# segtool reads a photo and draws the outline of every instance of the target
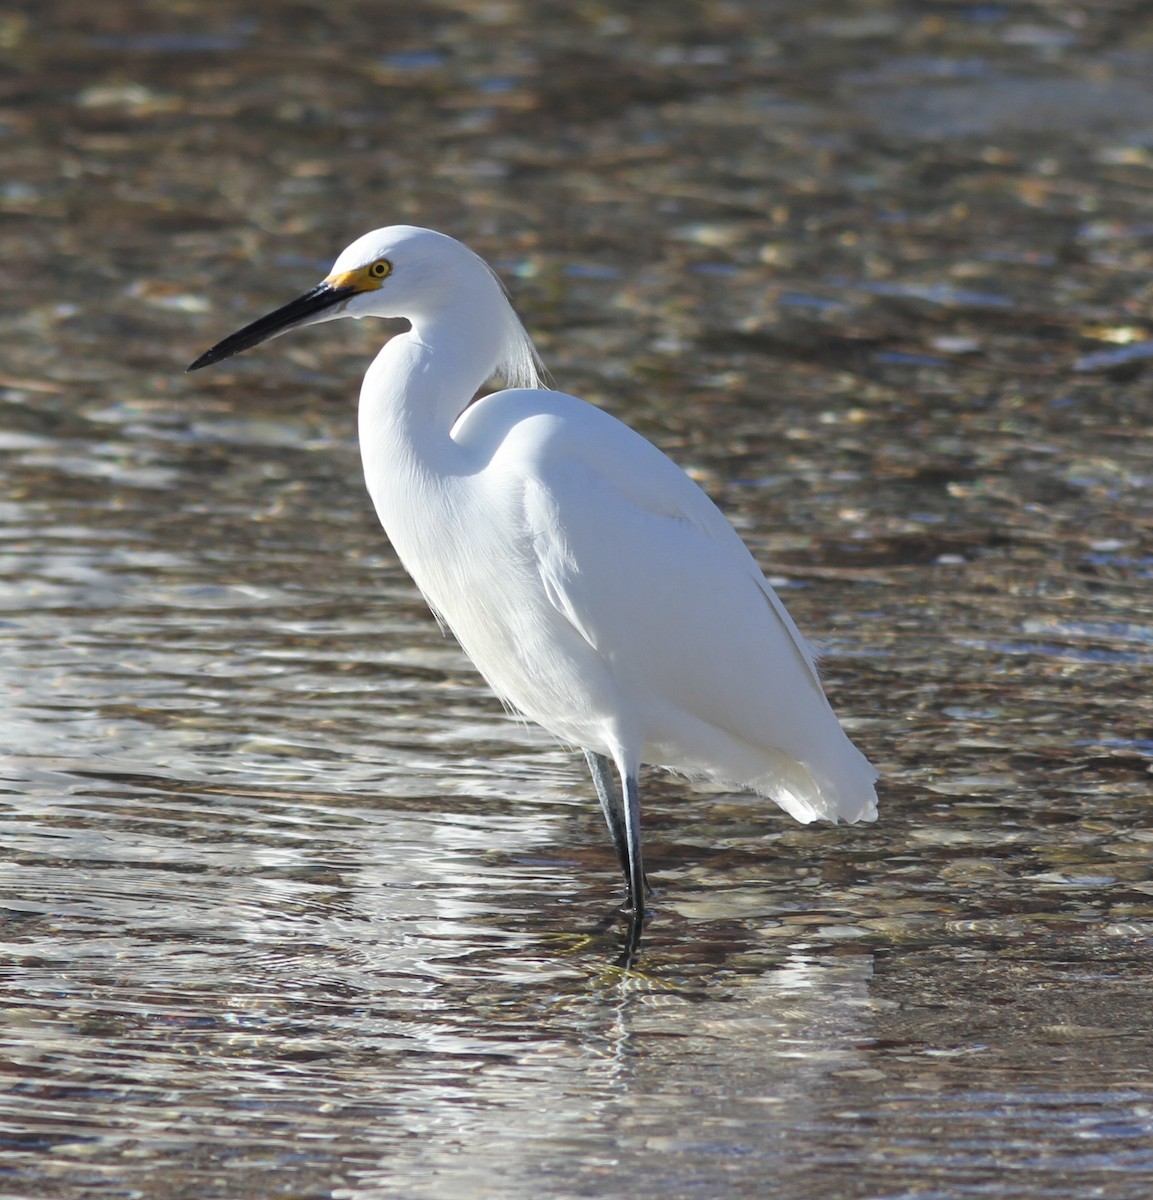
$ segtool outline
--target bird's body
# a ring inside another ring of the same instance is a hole
[[[636,779],[642,761],[768,795],[799,821],[874,819],[876,772],[845,735],[823,693],[811,653],[738,534],[698,486],[657,448],[607,413],[579,399],[540,387],[534,351],[495,277],[471,251],[446,236],[404,226],[366,234],[343,253],[321,287],[220,344],[194,365],[206,365],[293,326],[341,315],[407,316],[413,328],[386,343],[366,373],[359,408],[360,443],[368,491],[393,547],[425,597],[503,702],[561,740],[585,750],[625,874],[633,913],[629,954],[636,947],[644,905]],[[498,370],[518,385],[471,403],[478,389]],[[618,793],[607,766],[611,760],[621,780]]]

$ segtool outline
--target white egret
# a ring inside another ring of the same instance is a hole
[[[596,406],[542,386],[538,356],[492,269],[459,241],[427,229],[396,225],[363,235],[340,254],[327,278],[312,290],[220,342],[190,365],[195,371],[292,329],[340,317],[408,318],[412,329],[388,340],[369,367],[360,392],[359,439],[368,491],[392,544],[423,595],[503,702],[568,744],[583,748],[624,875],[629,917],[628,962],[641,935],[647,883],[642,865],[638,777],[641,762],[761,793],[801,822],[874,820],[876,771],[846,736],[827,701],[811,654],[792,619],[730,523],[681,469],[641,436]],[[509,387],[473,402],[478,389],[498,373]]]

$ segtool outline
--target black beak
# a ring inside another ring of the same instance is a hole
[[[257,345],[290,329],[317,320],[320,314],[343,303],[357,293],[358,289],[353,286],[333,287],[325,281],[305,294],[248,325],[224,339],[196,359],[186,370],[193,371],[216,363]]]

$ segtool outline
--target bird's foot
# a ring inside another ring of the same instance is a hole
[[[623,969],[630,969],[637,957],[645,924],[651,914],[647,912],[644,904],[626,904],[620,911],[620,915],[624,917],[627,924],[625,932],[625,945],[617,965]]]

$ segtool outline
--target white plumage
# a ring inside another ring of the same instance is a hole
[[[501,699],[563,741],[585,750],[630,891],[629,958],[639,941],[646,885],[641,864],[636,776],[642,762],[757,791],[802,822],[874,820],[876,772],[845,735],[826,699],[810,652],[786,610],[729,522],[689,477],[650,443],[602,410],[572,396],[541,388],[536,354],[493,272],[461,243],[428,230],[397,225],[364,235],[341,254],[324,284],[215,346],[192,367],[212,363],[293,327],[341,316],[408,317],[412,329],[389,340],[368,369],[360,395],[359,432],[366,482],[381,523],[420,590]],[[497,372],[514,386],[470,404],[478,389]]]

